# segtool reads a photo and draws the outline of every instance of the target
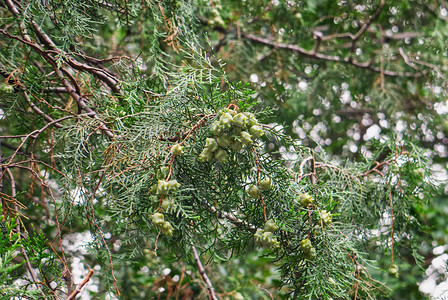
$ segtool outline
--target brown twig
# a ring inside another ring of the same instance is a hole
[[[358,263],[356,259],[355,253],[353,253],[353,258],[349,253],[348,255],[350,259],[351,259],[355,266],[354,274],[355,278],[355,282],[353,288],[354,286],[354,300],[356,300],[359,288],[359,284],[358,280],[360,277],[359,267]]]
[[[45,298],[47,297],[40,287],[38,283],[37,277],[31,265],[30,261],[24,248],[20,246],[20,250],[25,259],[25,263],[27,268],[36,287],[41,295]],[[14,177],[12,173],[9,168],[6,168],[6,172],[8,175],[10,179],[11,187],[11,195],[14,199],[16,195],[16,186]],[[17,222],[16,229],[18,234],[22,233],[21,232],[20,222]],[[14,205],[16,210],[18,211],[17,205],[15,203]]]
[[[63,126],[58,123],[55,123],[53,118],[46,114],[38,107],[32,102],[27,93],[28,92],[24,92],[25,99],[26,99],[32,109],[39,115],[43,117],[46,121],[51,122],[54,124],[52,125],[58,128],[62,128]]]
[[[78,117],[81,116],[81,115],[77,116],[66,116],[56,120],[54,120],[48,123],[40,129],[34,131],[26,135],[8,136],[0,136],[0,138],[10,138],[21,137],[25,137],[17,148],[15,152],[11,155],[8,162],[7,161],[7,165],[11,163],[21,147],[22,147],[29,138],[31,138],[34,140],[36,140],[40,134],[44,131],[49,127],[55,124],[70,118]]]
[[[372,173],[374,172],[379,174],[380,176],[384,178],[384,174],[380,171],[384,166],[389,165],[390,165],[393,160],[394,159],[390,159],[386,161],[380,163],[376,161],[374,163],[376,164],[372,169],[368,170],[360,175],[359,176],[359,177],[363,177],[367,176]]]
[[[225,218],[231,222],[233,224],[237,226],[245,226],[254,231],[256,230],[256,227],[253,225],[245,221],[239,219],[232,214],[224,211],[218,211],[214,206],[210,206],[208,207],[212,213],[216,213],[218,218]]]
[[[310,177],[310,181],[313,186],[316,182],[317,178],[315,171],[315,160],[314,151],[312,150],[311,149],[312,153],[312,158],[310,162],[311,173]]]
[[[375,19],[377,19],[383,8],[385,4],[385,0],[380,0],[380,3],[378,8],[370,17],[367,22],[363,24],[359,31],[352,37],[353,43],[360,38],[360,37],[371,25]]]
[[[362,62],[352,59],[352,56],[348,57],[342,58],[338,56],[326,55],[313,50],[309,51],[296,45],[278,42],[276,42],[270,39],[256,36],[251,34],[242,34],[243,38],[250,41],[260,44],[279,49],[288,50],[299,54],[305,57],[348,64],[359,68],[364,69],[378,73],[383,72],[384,75],[392,77],[408,77],[415,78],[420,77],[424,74],[421,72],[416,73],[410,72],[397,72],[389,70],[381,70],[381,68],[373,66],[370,61],[366,62]]]
[[[65,273],[64,277],[68,279],[67,283],[71,282],[71,273],[70,273],[62,243],[62,233],[61,229],[62,225],[59,221],[58,214],[57,203],[55,198],[51,189],[45,181],[39,176],[35,170],[29,167],[17,165],[14,167],[22,168],[28,170],[36,179],[40,181],[41,186],[47,190],[49,195],[53,202],[54,206],[55,221],[57,230],[57,233],[53,240],[53,243],[59,236],[59,248],[61,252],[61,256],[56,252],[50,242],[49,244],[54,252],[59,258],[63,264],[65,269]],[[70,285],[67,286],[70,288]]]
[[[90,268],[88,273],[81,283],[78,284],[76,288],[65,300],[74,300],[76,296],[80,293],[82,289],[87,283],[90,279],[94,272],[94,270]]]
[[[86,111],[89,116],[96,119],[100,121],[100,129],[111,139],[117,138],[111,130],[102,122],[96,112],[91,109],[86,103],[83,98],[80,94],[80,88],[77,82],[73,77],[71,73],[62,66],[58,66],[55,60],[49,55],[49,51],[46,51],[39,46],[28,38],[29,40],[20,38],[16,36],[10,34],[3,28],[0,32],[10,38],[15,39],[23,43],[28,45],[37,52],[55,69],[55,73],[58,75],[68,92],[78,104],[79,107],[85,111]],[[73,84],[73,86],[66,78],[66,76],[70,78]]]
[[[274,300],[274,298],[271,292],[265,288],[260,285],[259,285],[255,287],[267,293],[270,299],[273,300]]]
[[[156,237],[154,245],[154,255],[157,256],[158,242],[158,240],[161,234],[162,230],[160,229]]]
[[[181,271],[181,275],[175,288],[174,293],[175,295],[176,293],[176,300],[178,300],[181,292],[181,288],[182,284],[185,274],[185,269],[181,262],[180,263]]]
[[[185,136],[181,142],[178,144],[182,145],[195,130],[199,127],[203,125],[206,120],[215,116],[215,114],[211,114],[209,115],[203,116],[197,123],[188,130]]]
[[[115,93],[120,94],[121,92],[118,86],[117,87],[118,80],[103,70],[96,68],[90,66],[79,62],[73,59],[69,54],[64,52],[57,48],[55,44],[51,39],[39,26],[34,20],[31,20],[31,24],[35,32],[39,38],[47,47],[56,52],[56,55],[62,57],[65,62],[73,68],[77,70],[87,71],[97,78],[107,84],[111,90]]]
[[[99,120],[101,125],[100,129],[111,139],[117,138],[116,137],[113,132],[102,122],[97,114],[88,106],[84,100],[83,96],[81,94],[79,85],[71,73],[63,67],[58,65],[53,57],[49,54],[55,51],[53,50],[49,51],[44,49],[40,46],[31,40],[28,35],[23,35],[23,39],[19,37],[9,34],[5,29],[1,29],[0,32],[1,33],[10,38],[17,40],[22,43],[28,45],[46,60],[55,70],[55,72],[61,80],[67,91],[73,98],[77,102],[79,107],[85,111],[93,118]],[[66,77],[70,77],[72,84],[66,78]]]
[[[420,71],[420,69],[419,68],[415,66],[416,65],[412,63],[407,55],[404,51],[402,47],[399,47],[398,49],[401,56],[402,56],[405,63],[412,68],[418,71]]]
[[[207,286],[207,289],[209,294],[209,298],[213,300],[217,300],[218,299],[215,293],[214,288],[202,264],[195,246],[191,244],[195,261],[198,267],[199,272],[202,279]]]

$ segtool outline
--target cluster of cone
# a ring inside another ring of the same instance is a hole
[[[276,236],[275,237],[274,232],[279,228],[277,224],[272,220],[268,220],[265,224],[264,229],[257,229],[256,233],[254,235],[256,245],[257,244],[264,247],[273,249],[279,247],[279,243]]]
[[[215,136],[212,138],[207,138],[205,146],[199,156],[199,161],[204,162],[209,162],[214,158],[221,163],[225,163],[228,162],[229,156],[227,150],[229,148],[239,152],[243,146],[252,144],[254,140],[260,137],[264,134],[263,129],[253,114],[248,112],[243,112],[237,113],[227,109],[220,112],[219,118],[212,123],[210,127],[210,132]]]

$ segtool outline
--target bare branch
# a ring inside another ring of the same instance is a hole
[[[39,135],[49,127],[55,124],[70,118],[74,118],[88,115],[90,114],[84,114],[82,115],[66,116],[56,120],[54,120],[48,123],[40,129],[39,130],[35,130],[32,132],[26,135],[5,136],[0,136],[0,138],[15,138],[24,137],[24,138],[16,150],[10,157],[8,163],[7,161],[7,165],[11,163],[18,152],[29,138],[36,139],[37,139]]]
[[[65,53],[56,47],[56,46],[49,36],[45,33],[42,30],[34,20],[30,20],[35,32],[42,41],[43,41],[46,46],[56,52],[58,56],[61,56],[69,65],[75,69],[79,70],[88,71],[93,75],[107,84],[114,93],[120,94],[121,92],[117,85],[118,80],[106,72],[100,69],[92,67],[88,65],[79,62],[70,57],[69,53]]]
[[[363,25],[360,29],[353,37],[353,42],[354,42],[359,39],[359,38],[371,25],[375,19],[377,19],[383,8],[385,3],[385,0],[380,0],[380,4],[378,9],[372,14],[367,22],[363,24]]]
[[[375,19],[377,19],[381,12],[384,6],[385,2],[384,0],[380,0],[380,4],[378,8],[369,18],[367,22],[362,25],[360,29],[356,34],[352,34],[351,32],[338,33],[330,34],[332,35],[323,36],[320,38],[324,41],[326,41],[337,38],[348,38],[352,40],[352,45],[359,39],[361,35],[365,33],[370,27]]]
[[[195,246],[192,243],[192,249],[195,261],[198,267],[199,272],[201,277],[207,286],[207,289],[209,294],[209,298],[213,300],[217,300],[218,299],[215,293],[214,288],[203,266],[201,262]]]
[[[211,206],[209,206],[210,212],[211,210],[214,214],[215,212],[219,218],[223,218],[223,217],[230,221],[233,224],[239,226],[245,226],[249,228],[251,230],[256,230],[256,227],[253,225],[239,219],[232,214],[224,211],[218,211],[215,207]]]
[[[80,293],[82,289],[87,283],[90,279],[94,272],[93,269],[89,269],[89,271],[88,273],[81,283],[78,284],[76,288],[65,300],[74,300],[76,296]]]
[[[384,75],[394,77],[410,77],[415,78],[420,77],[424,74],[421,72],[416,73],[410,72],[398,72],[387,70],[381,70],[381,68],[377,67],[371,65],[371,62],[360,62],[351,58],[352,57],[341,58],[338,56],[334,56],[323,54],[318,52],[314,53],[315,50],[309,51],[296,45],[278,42],[273,41],[267,38],[260,37],[250,34],[242,34],[242,37],[250,41],[271,47],[279,49],[288,50],[299,54],[305,57],[348,64],[359,68],[364,69],[378,73],[383,72]]]
[[[28,92],[24,92],[25,99],[26,99],[30,106],[36,113],[44,118],[44,119],[53,124],[53,126],[57,127],[58,128],[62,128],[63,126],[56,122],[52,118],[46,114],[32,102],[27,93]]]
[[[44,89],[45,92],[60,93],[68,93],[68,90],[64,87],[49,87]]]
[[[0,30],[1,33],[11,38],[18,40],[23,43],[28,45],[37,52],[50,63],[55,70],[56,74],[60,77],[67,91],[84,111],[91,113],[93,118],[100,119],[97,115],[85,102],[80,92],[80,88],[70,72],[61,66],[58,66],[55,60],[50,54],[52,53],[62,57],[67,64],[74,69],[86,71],[90,73],[107,84],[113,92],[120,93],[119,89],[117,86],[118,81],[109,74],[105,73],[100,69],[94,68],[88,65],[77,62],[66,53],[62,53],[56,46],[49,36],[44,33],[38,25],[33,20],[29,20],[33,28],[40,40],[48,49],[45,50],[32,40],[26,31],[23,22],[19,22],[23,39],[21,39],[8,33],[5,29]],[[6,0],[6,4],[13,15],[17,17],[20,13],[15,4],[10,0]],[[110,139],[114,139],[115,137],[112,131],[101,121],[101,126],[100,127]],[[71,79],[73,85],[69,83],[64,74]]]
[[[356,42],[370,27],[380,14],[385,4],[385,0],[381,0],[378,8],[361,27],[355,35],[349,32],[345,33],[337,33],[330,35],[324,37],[320,31],[314,31],[314,37],[316,41],[314,48],[310,51],[295,45],[291,44],[276,42],[267,38],[260,37],[250,34],[245,34],[241,35],[246,39],[261,44],[279,49],[289,50],[297,53],[305,57],[329,61],[344,63],[360,68],[379,73],[386,76],[397,77],[408,77],[415,78],[423,76],[425,73],[424,71],[412,72],[399,72],[388,70],[383,70],[382,68],[373,66],[371,62],[361,62],[356,60],[350,55],[344,58],[337,56],[328,55],[318,52],[321,42],[337,38],[348,38],[352,40],[350,47],[350,53],[354,52]],[[410,65],[408,60],[404,59],[406,63],[415,69],[415,66]],[[436,68],[433,69],[440,75]]]
[[[413,63],[422,65],[432,69],[437,73],[439,77],[444,79],[446,78],[444,74],[441,72],[440,68],[435,65],[431,64],[427,62],[422,61],[411,58],[412,59],[410,59]]]
[[[399,47],[399,52],[401,56],[402,56],[405,63],[409,66],[418,71],[419,71],[421,70],[417,67],[411,62],[410,62],[409,58],[405,52],[404,51],[402,47]]]

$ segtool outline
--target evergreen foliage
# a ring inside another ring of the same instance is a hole
[[[446,55],[444,47],[446,21],[434,5],[414,1],[270,1],[124,1],[4,1],[0,2],[0,71],[4,78],[0,88],[1,178],[0,298],[74,299],[89,281],[96,283],[96,298],[148,299],[157,295],[168,298],[226,298],[372,299],[391,296],[405,285],[416,287],[415,281],[394,287],[404,276],[401,270],[420,265],[429,222],[426,213],[437,186],[429,168],[432,163],[441,161],[447,151],[427,152],[445,144],[446,115],[434,113],[440,93],[446,94]],[[87,254],[67,246],[71,236],[88,231]],[[71,265],[79,256],[92,270],[75,283]],[[381,138],[366,141],[365,135],[370,125],[383,122]],[[394,125],[399,119],[412,125],[399,132]],[[395,26],[416,30],[398,37]],[[425,51],[419,47],[420,39],[429,46]],[[435,30],[429,31],[431,21],[438,21]]]

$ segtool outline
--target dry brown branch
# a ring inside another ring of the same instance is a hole
[[[94,272],[93,269],[89,269],[89,271],[88,273],[81,283],[78,284],[76,288],[65,300],[74,300],[76,296],[80,293],[82,289],[87,283],[90,279]]]
[[[392,163],[393,159],[391,159],[380,163],[376,161],[375,160],[375,165],[372,169],[368,170],[360,175],[359,176],[359,177],[363,177],[367,176],[372,173],[377,173],[382,177],[384,177],[384,175],[381,171],[381,169],[385,166],[389,165]]]

